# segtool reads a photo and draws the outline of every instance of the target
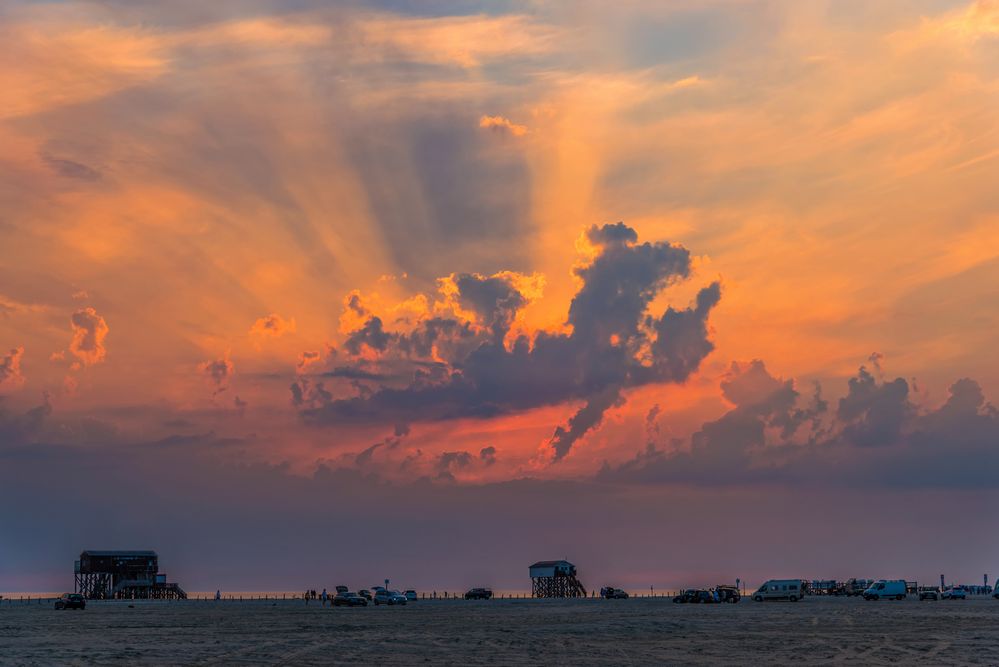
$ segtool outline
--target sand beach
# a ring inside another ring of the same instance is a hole
[[[54,611],[50,604],[0,604],[0,663],[12,665],[315,665],[357,662],[403,665],[430,663],[448,665],[609,664],[709,665],[758,663],[812,665],[930,665],[999,664],[999,602],[990,598],[934,602],[868,602],[858,599],[812,597],[798,603],[757,603],[747,600],[731,605],[677,605],[664,598],[619,600],[422,600],[403,607],[333,608],[300,601],[92,601],[85,611]]]

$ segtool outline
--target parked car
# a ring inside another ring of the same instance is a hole
[[[967,597],[967,593],[962,587],[951,587],[944,590],[942,594],[942,599],[948,599],[953,600],[958,599],[965,600]]]
[[[866,589],[863,595],[865,600],[874,601],[881,599],[889,599],[902,600],[906,598],[908,589],[905,580],[879,580]]]
[[[607,599],[629,599],[629,595],[625,590],[609,587],[601,588],[601,596]]]
[[[372,594],[370,590],[366,589],[360,589],[358,592],[359,595],[369,601],[373,600],[372,599]]]
[[[796,578],[789,580],[770,580],[763,584],[753,595],[753,600],[759,602],[766,600],[780,600],[785,599],[793,602],[797,602],[801,599],[804,581]]]
[[[941,590],[937,587],[922,587],[919,592],[919,601],[930,600],[936,601],[941,599]]]
[[[350,590],[347,586],[343,585],[339,585],[335,587],[335,591],[338,593],[346,593]]]
[[[404,605],[408,602],[406,596],[395,590],[388,590],[383,588],[375,592],[373,601],[376,606],[380,604],[395,605]]]
[[[464,599],[469,600],[489,600],[493,595],[492,589],[477,587],[469,590],[464,594]]]
[[[418,601],[418,596],[415,590],[407,590],[403,593],[407,601]]]
[[[73,609],[78,609],[83,610],[86,606],[86,600],[82,594],[74,593],[65,593],[56,600],[54,607],[56,610]]]
[[[339,592],[333,597],[333,606],[367,606],[367,599],[366,599],[357,593],[346,591],[342,592]]]
[[[739,590],[735,586],[729,585],[718,585],[715,590],[718,594],[719,602],[738,603],[741,599],[741,595]]]
[[[672,599],[674,603],[709,603],[714,601],[712,593],[706,590],[700,589],[687,589],[682,591]]]

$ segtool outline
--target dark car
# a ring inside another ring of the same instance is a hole
[[[624,590],[611,587],[603,587],[600,591],[601,598],[610,599],[629,599],[629,594]]]
[[[333,599],[333,606],[367,606],[367,599],[356,593],[352,592],[338,592]]]
[[[720,602],[737,603],[741,600],[741,595],[739,591],[735,586],[727,585],[720,585],[715,588]]]
[[[941,592],[939,588],[933,587],[922,587],[919,592],[919,600],[921,601],[930,600],[937,601],[941,599]]]
[[[372,600],[372,593],[367,589],[362,589],[358,591],[358,594],[365,599],[369,601]]]
[[[493,596],[493,592],[487,588],[473,588],[466,592],[464,596],[465,600],[488,600]]]
[[[83,595],[75,593],[66,593],[56,600],[55,605],[55,610],[72,609],[85,609],[86,601]]]
[[[682,591],[672,599],[674,603],[700,603],[709,601],[713,601],[711,595],[708,591],[700,589],[687,589]]]
[[[377,606],[381,604],[394,605],[407,605],[407,598],[397,590],[389,590],[382,588],[376,591],[373,602]]]

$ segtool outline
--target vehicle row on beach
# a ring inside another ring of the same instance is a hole
[[[741,595],[739,591],[735,586],[727,585],[720,585],[710,589],[687,589],[682,591],[671,600],[675,603],[692,603],[696,604],[727,603],[738,603],[741,599]]]
[[[375,586],[370,589],[361,589],[356,592],[349,591],[346,586],[336,586],[336,593],[332,599],[333,606],[366,606],[370,602],[374,605],[404,605],[410,602],[416,602],[419,598],[417,592],[411,589],[401,592],[380,586]],[[464,595],[465,600],[490,600],[493,596],[492,589],[478,587],[468,590]],[[627,593],[623,594],[627,598]]]
[[[859,595],[868,601],[891,600],[907,600],[909,593],[918,593],[919,600],[967,600],[967,591],[961,586],[952,586],[944,588],[934,587],[919,587],[914,584],[901,579],[893,580],[883,580],[870,581],[868,586],[859,593],[850,593],[850,595]],[[762,585],[752,596],[753,600],[759,602],[767,600],[788,600],[794,602],[801,600],[804,592],[807,592],[806,582],[797,578],[787,580],[771,580]],[[999,600],[999,592],[994,592],[992,597]]]
[[[920,601],[967,600],[969,592],[966,586],[922,586],[901,579],[891,580],[870,580],[852,579],[836,586],[842,593],[827,592],[817,593],[813,583],[800,579],[771,579],[760,586],[750,597],[757,602],[774,600],[799,601],[806,595],[844,595],[863,597],[866,601],[905,600],[911,595],[917,595]],[[349,607],[374,605],[396,606],[418,601],[418,593],[412,589],[402,592],[378,586],[353,592],[345,586],[337,586],[335,595],[329,598],[332,607],[345,606]],[[736,585],[719,585],[708,589],[685,589],[671,599],[673,603],[683,604],[738,603],[743,596]],[[86,609],[87,600],[81,593],[65,593],[55,600],[54,609],[59,610]],[[489,600],[494,597],[491,588],[476,587],[468,590],[462,597],[466,600]],[[607,586],[600,589],[600,597],[607,599],[629,599],[629,594],[622,589]],[[985,593],[999,601],[999,591],[990,587]],[[862,590],[855,592],[860,583],[866,584]],[[974,588],[971,593],[982,594],[981,590]],[[312,591],[311,599],[319,599]],[[326,590],[321,597],[326,601]],[[305,599],[311,598],[308,591]]]
[[[942,589],[938,587],[921,587],[919,591],[919,600],[923,601],[926,600],[963,600],[967,599],[967,591],[959,587],[950,587]],[[993,597],[999,600],[999,593],[995,593]]]
[[[401,592],[376,585],[372,590],[366,589],[361,589],[357,592],[350,591],[346,586],[336,586],[336,593],[332,599],[332,606],[366,606],[371,601],[375,606],[384,605],[402,605],[418,600],[416,590],[408,590]]]

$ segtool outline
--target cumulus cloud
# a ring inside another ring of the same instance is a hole
[[[597,476],[602,480],[660,483],[678,482],[710,484],[766,482],[856,486],[874,484],[909,486],[995,487],[994,471],[999,465],[999,411],[987,401],[979,384],[967,377],[952,384],[947,401],[938,408],[922,410],[908,400],[907,383],[901,378],[878,380],[863,365],[847,383],[847,392],[832,415],[818,385],[809,399],[800,395],[793,381],[772,376],[760,360],[747,364],[735,364],[721,383],[722,395],[736,406],[718,419],[704,423],[691,437],[688,448],[658,449],[651,443],[629,460],[614,467],[606,463]]]
[[[496,455],[497,451],[494,446],[488,446],[481,449],[479,453],[479,459],[487,466],[493,465],[496,461]]]
[[[664,242],[639,243],[637,232],[621,222],[587,229],[585,237],[594,250],[590,261],[574,269],[582,285],[570,303],[565,332],[511,333],[511,324],[533,295],[528,277],[507,272],[490,276],[454,274],[442,282],[444,293],[459,308],[431,314],[404,330],[389,329],[381,318],[352,303],[348,307],[368,315],[361,325],[349,333],[342,349],[357,358],[350,362],[354,368],[368,372],[374,363],[393,370],[388,376],[402,381],[376,380],[356,388],[357,396],[328,398],[313,385],[293,387],[293,400],[308,423],[323,425],[391,419],[409,422],[487,417],[545,406],[583,402],[565,426],[555,428],[550,444],[551,459],[563,459],[581,437],[601,423],[606,410],[623,402],[626,389],[652,384],[684,381],[714,347],[708,338],[707,317],[721,296],[718,283],[703,288],[688,308],[670,307],[658,315],[649,311],[650,304],[669,284],[689,278],[691,254],[684,248]]]
[[[296,324],[294,318],[287,320],[274,312],[264,317],[259,318],[250,329],[250,334],[266,337],[278,338],[288,333],[294,333],[296,330]]]
[[[321,361],[321,353],[318,351],[303,351],[299,356],[296,365],[296,369],[297,373],[305,373],[308,367]]]
[[[333,399],[332,393],[327,390],[322,381],[314,382],[305,378],[301,378],[290,385],[291,396],[291,403],[294,407],[305,410],[313,410],[321,408],[330,403]]]
[[[106,357],[107,352],[104,341],[109,332],[109,328],[103,317],[97,314],[94,308],[88,307],[74,312],[71,317],[73,336],[69,348],[70,352],[86,366],[102,362]]]
[[[509,119],[500,115],[494,116],[483,115],[479,121],[479,127],[501,133],[511,135],[517,137],[526,135],[528,131],[527,126],[514,123]]]
[[[470,466],[473,462],[473,456],[468,451],[445,451],[436,458],[435,465],[438,479],[449,481],[455,481],[454,473]]]
[[[24,384],[25,379],[21,371],[21,362],[24,352],[23,346],[10,349],[9,353],[0,358],[0,390],[7,390],[20,387]]]
[[[645,419],[645,431],[647,442],[654,446],[661,433],[661,428],[658,420],[662,410],[657,402],[647,413]]]
[[[227,390],[231,379],[234,373],[234,365],[227,355],[221,358],[204,362],[199,365],[199,371],[213,387],[213,396],[214,396]]]
[[[837,416],[846,425],[842,437],[849,442],[864,446],[891,445],[898,441],[904,424],[915,410],[908,398],[909,386],[905,379],[899,378],[886,382],[878,380],[862,365],[857,376],[848,381],[848,394],[839,401]],[[880,373],[879,357],[872,357],[872,361]]]

